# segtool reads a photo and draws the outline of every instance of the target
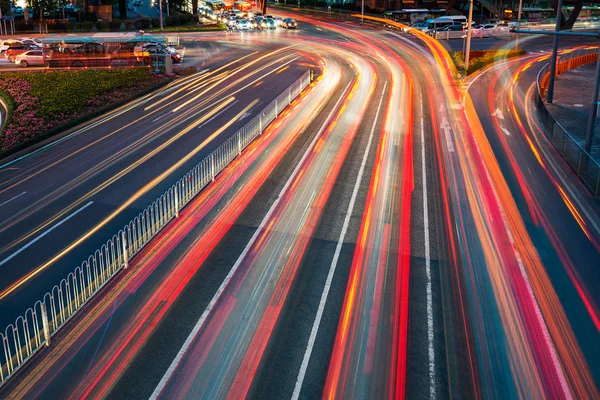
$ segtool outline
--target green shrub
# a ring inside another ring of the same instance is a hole
[[[80,27],[81,31],[91,31],[93,27],[94,23],[92,22],[86,21],[79,24],[79,29]]]
[[[193,18],[193,16],[191,13],[185,12],[187,13],[180,14],[181,25],[182,24],[184,24],[192,22]]]
[[[48,29],[49,31],[58,32],[65,32],[66,30],[66,26],[64,23],[60,22],[54,22],[56,23],[48,24]]]
[[[111,31],[110,30],[110,22],[100,21],[96,23],[96,28],[97,26],[98,31],[105,32]]]
[[[86,13],[85,17],[84,15],[85,20],[90,22],[94,23],[98,21],[98,17],[96,13]]]
[[[119,19],[113,19],[109,24],[110,30],[114,32],[119,31],[120,31],[121,27],[121,20]]]
[[[130,20],[126,20],[125,23],[126,29],[129,30],[133,29],[134,27],[134,21]]]
[[[135,27],[138,29],[148,29],[150,26],[150,20],[146,18],[142,18],[140,19],[135,21]]]
[[[152,27],[157,28],[161,27],[160,26],[160,19],[158,18],[153,18],[152,17],[151,22]]]
[[[482,68],[487,65],[499,60],[519,56],[527,53],[523,50],[486,50],[482,51],[471,51],[470,54],[469,64],[467,74],[470,74]],[[462,51],[454,51],[451,55],[453,60],[459,71],[464,71],[464,55]]]
[[[26,31],[30,29],[30,28],[26,22],[21,20],[17,20],[16,22],[15,20],[15,30],[18,31]]]

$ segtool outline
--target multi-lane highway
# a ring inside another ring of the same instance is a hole
[[[196,39],[192,48],[212,50],[199,72],[113,113],[54,144],[0,167],[1,269],[0,322],[7,325],[189,169],[310,68],[317,78],[284,112],[101,291],[53,339],[51,343],[0,389],[0,397],[83,398],[444,398],[451,397],[597,398],[600,375],[599,269],[600,225],[598,202],[571,175],[541,134],[531,95],[533,80],[549,55],[542,53],[500,63],[467,82],[458,82],[448,54],[436,40],[376,28],[301,18],[299,31],[254,32]]]

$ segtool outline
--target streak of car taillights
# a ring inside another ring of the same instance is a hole
[[[75,398],[91,395],[99,397],[106,395],[122,371],[136,354],[180,293],[215,245],[224,235],[267,178],[271,169],[278,163],[313,116],[315,111],[325,100],[326,92],[312,90],[307,91],[279,116],[283,118],[293,115],[292,124],[278,128],[271,126],[236,159],[189,205],[180,214],[177,224],[172,224],[152,241],[129,266],[129,274],[104,298],[91,309],[65,343],[55,348],[32,379],[25,380],[12,392],[30,396],[41,392],[48,383],[77,352],[109,318],[113,307],[118,306],[142,284],[171,251],[211,210],[235,186],[240,186],[223,209],[214,216],[215,222],[207,225],[197,244],[171,271],[141,310],[128,321],[120,336],[101,357],[70,397]],[[273,151],[264,151],[272,147]]]
[[[238,261],[239,266],[203,327],[193,341],[184,359],[177,366],[178,374],[172,377],[160,394],[160,398],[215,397],[242,398],[246,396],[297,271],[342,165],[350,148],[366,107],[375,87],[375,77],[372,65],[364,60],[355,58],[348,53],[336,49],[335,52],[352,63],[358,75],[349,91],[345,89],[340,100],[345,100],[335,109],[335,116],[315,139],[281,197],[281,201],[270,215],[248,249]],[[217,313],[228,320],[224,324],[215,317]],[[222,308],[231,309],[225,315],[220,312]],[[236,305],[230,305],[235,298]]]

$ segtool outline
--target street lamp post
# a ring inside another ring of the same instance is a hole
[[[362,0],[361,5],[361,25],[364,24],[364,0]]]
[[[553,50],[550,65],[550,74],[548,87],[547,100],[548,104],[553,102],[554,83],[556,72],[557,55],[559,42],[559,35],[555,35],[553,45]],[[555,32],[560,32],[560,24],[562,17],[562,12],[563,0],[558,0],[557,13],[556,17]]]
[[[600,90],[600,48],[599,50],[599,57],[597,63],[596,74],[593,94],[588,123],[584,148],[585,151],[589,154],[591,153],[592,141],[594,132],[594,128],[597,114],[598,101],[598,97]],[[587,170],[587,157],[585,161],[585,166],[584,171]]]
[[[521,18],[522,12],[522,8],[523,0],[520,0],[519,3],[518,13],[517,18],[517,25],[520,29]],[[516,50],[518,50],[519,34],[518,32],[516,35],[516,47],[515,45]]]
[[[468,67],[470,59],[471,38],[472,34],[473,9],[473,0],[470,0],[469,5],[469,11],[467,31],[466,46],[466,51],[464,52],[465,56],[465,64],[464,68],[465,76],[466,77],[468,71]]]

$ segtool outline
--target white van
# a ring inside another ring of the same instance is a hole
[[[431,21],[423,31],[424,33],[431,34],[434,30],[438,30],[446,26],[453,25],[455,24],[453,20],[448,17],[441,17]]]
[[[465,27],[467,26],[468,20],[466,16],[462,15],[457,15],[453,16],[446,16],[442,18],[447,18],[452,20],[453,21],[455,25],[461,25]]]

